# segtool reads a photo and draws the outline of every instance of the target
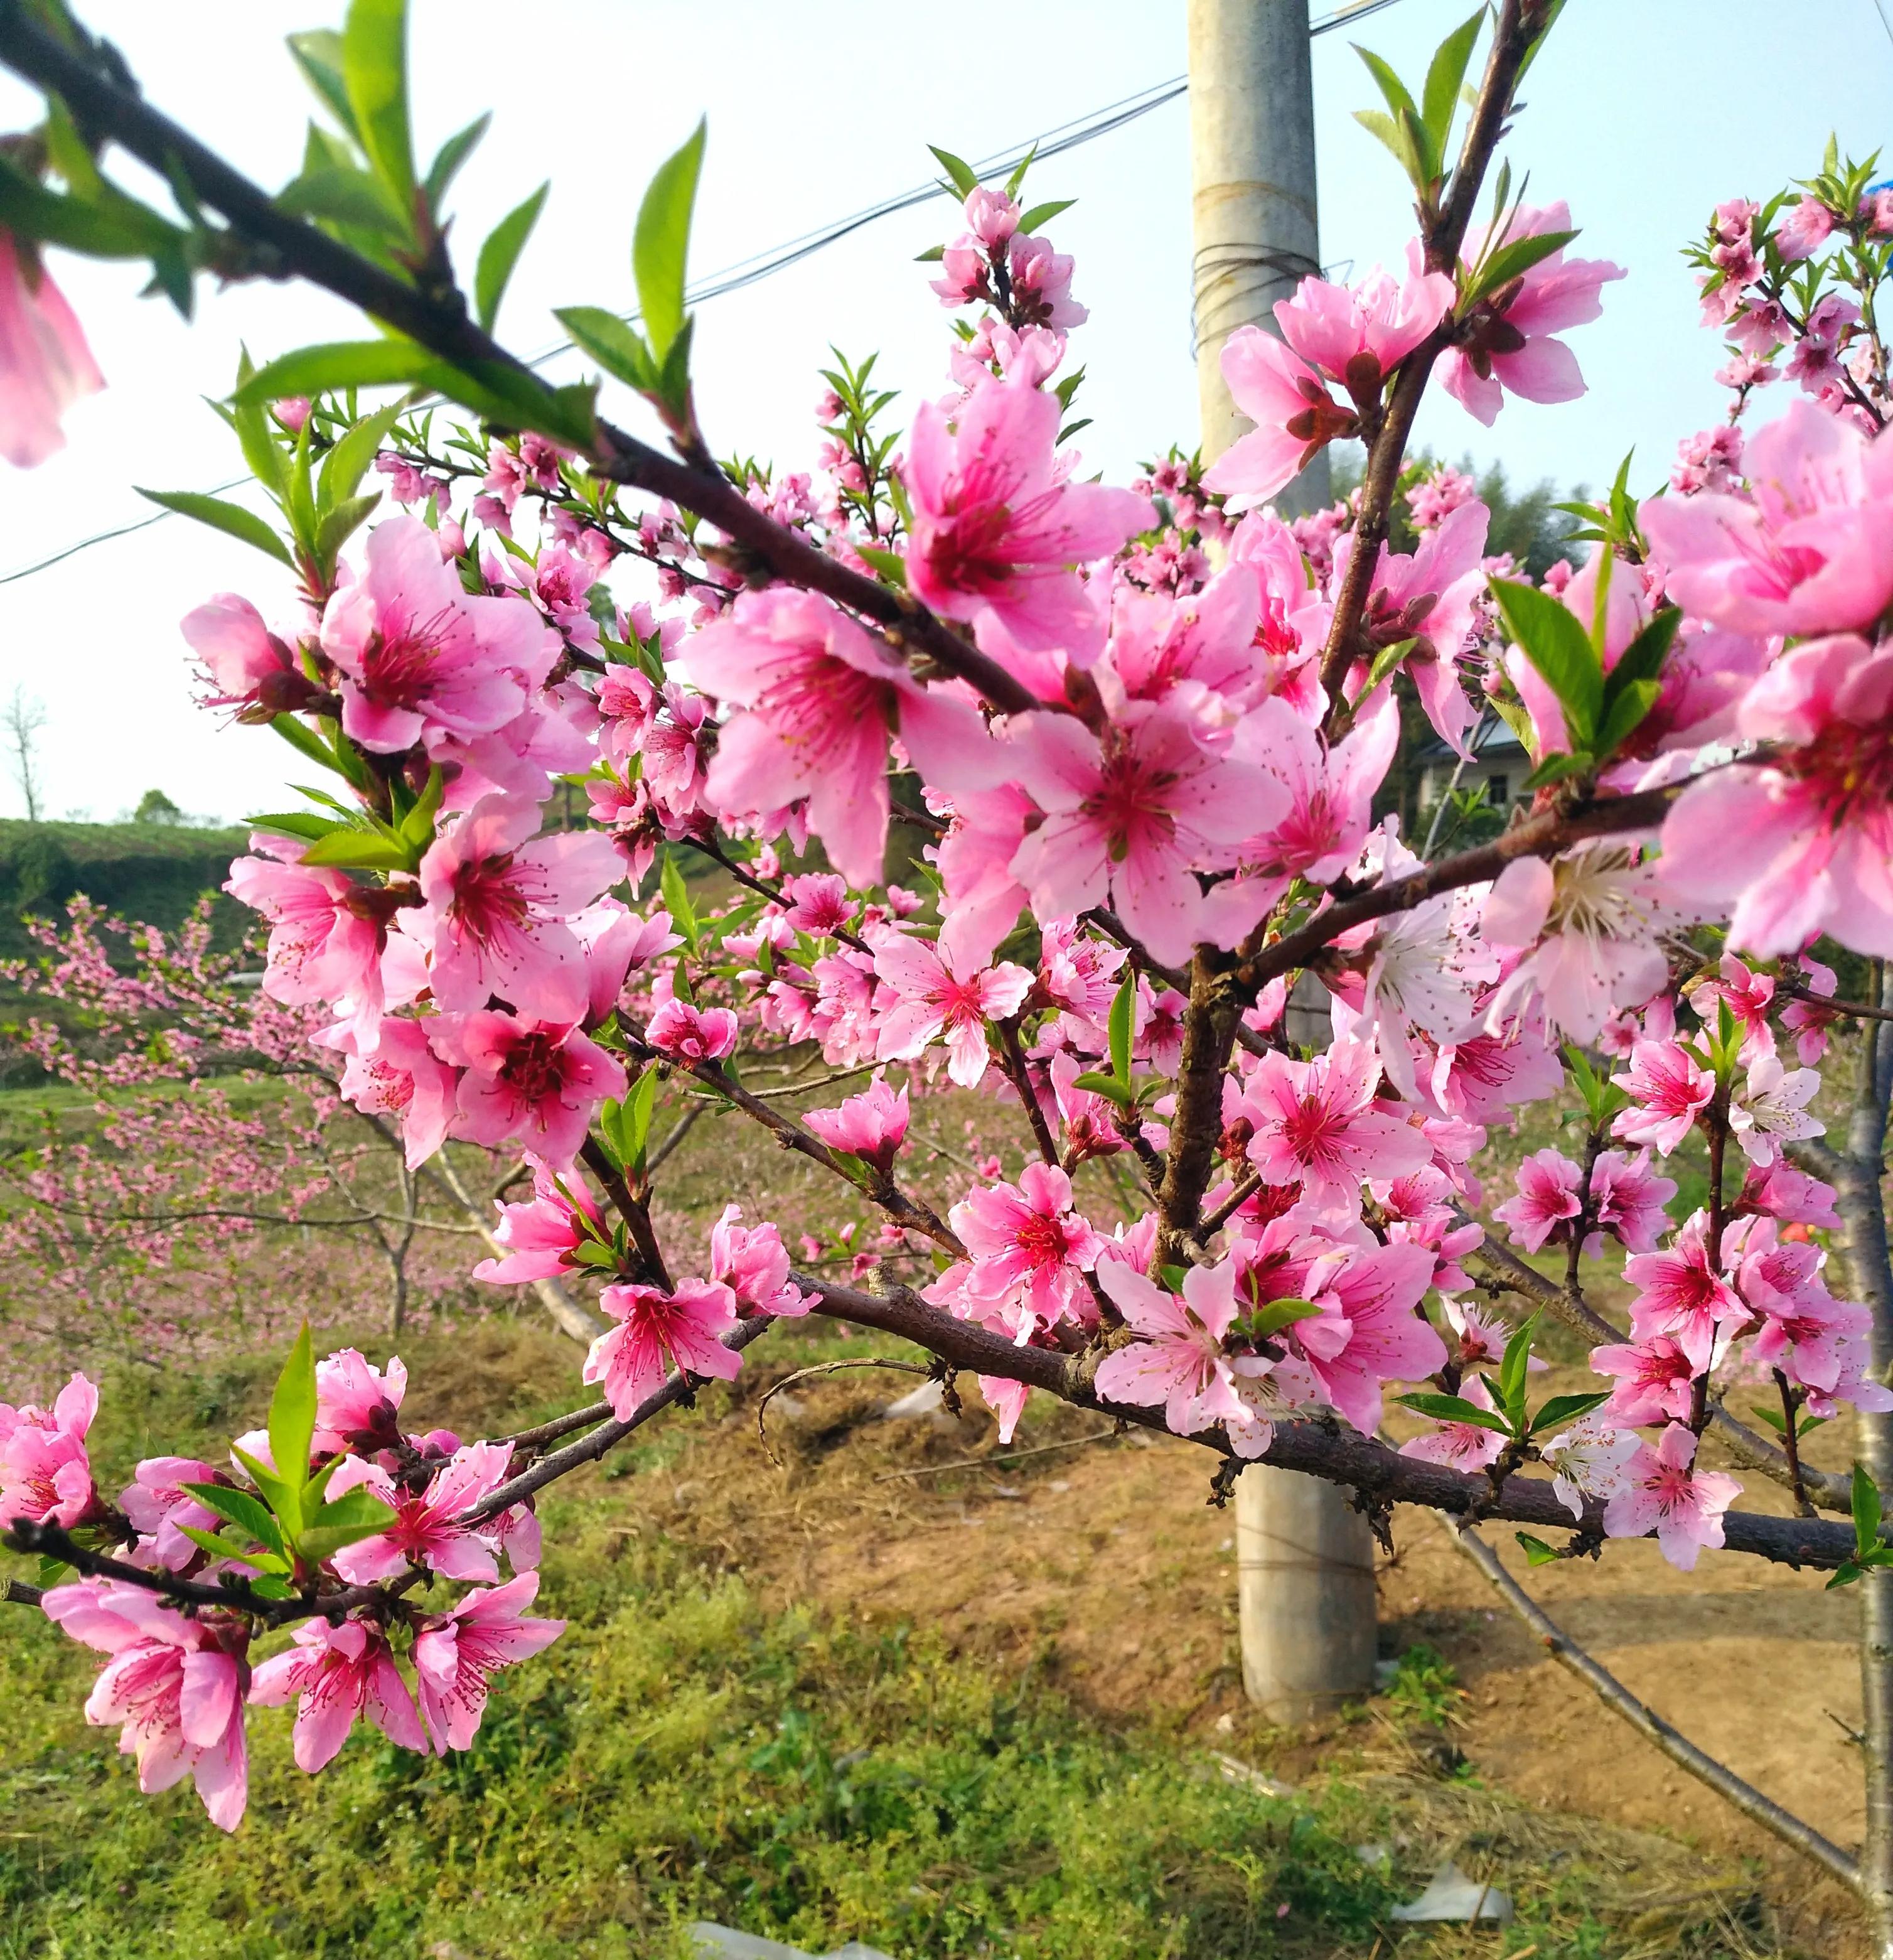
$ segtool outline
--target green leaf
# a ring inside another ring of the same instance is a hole
[[[293,714],[284,713],[275,715],[269,724],[273,730],[305,757],[332,771],[341,769],[335,753],[319,735]]]
[[[280,1555],[284,1550],[278,1521],[259,1498],[248,1492],[215,1484],[186,1484],[179,1487],[216,1515],[248,1533],[251,1541]]]
[[[430,167],[423,185],[431,209],[437,214],[440,203],[455,177],[486,133],[492,119],[491,111],[483,113],[443,144]]]
[[[1532,1343],[1539,1316],[1536,1312],[1510,1336],[1502,1355],[1500,1373],[1501,1402],[1515,1427],[1521,1421],[1524,1405],[1524,1389],[1529,1363]]]
[[[325,1560],[346,1545],[386,1532],[394,1521],[395,1512],[379,1494],[364,1487],[358,1486],[316,1509],[296,1540],[298,1551],[313,1563]]]
[[[271,1402],[267,1430],[278,1475],[297,1498],[292,1514],[278,1513],[292,1537],[301,1525],[300,1495],[307,1481],[316,1408],[315,1368],[310,1333],[305,1321],[278,1380]]]
[[[1031,165],[1037,158],[1037,145],[1035,140],[1010,174],[1005,186],[1005,195],[1008,198],[1016,198]]]
[[[1120,1082],[1128,1084],[1131,1078],[1133,1029],[1138,985],[1135,966],[1127,962],[1125,974],[1113,998],[1107,1020],[1109,1048],[1113,1073]]]
[[[1435,1420],[1481,1427],[1509,1437],[1513,1432],[1502,1417],[1461,1397],[1429,1392],[1404,1394],[1393,1398],[1400,1405]]]
[[[658,1083],[657,1070],[649,1068],[640,1077],[624,1099],[621,1127],[624,1151],[624,1162],[634,1176],[643,1176]]]
[[[1421,160],[1412,146],[1409,130],[1381,110],[1363,110],[1354,112],[1354,119],[1379,139],[1393,156],[1410,181],[1418,182],[1421,173]]]
[[[160,492],[138,487],[138,493],[154,503],[194,519],[254,546],[287,566],[294,564],[289,551],[263,518],[236,504],[196,492]]]
[[[420,797],[402,819],[398,827],[402,839],[418,851],[423,851],[434,841],[434,820],[444,794],[444,776],[438,765],[431,767],[428,779]]]
[[[379,236],[405,238],[411,229],[403,213],[392,203],[389,190],[379,179],[349,164],[329,164],[312,170],[306,168],[277,196],[277,207],[286,213],[367,230]]]
[[[167,245],[177,246],[186,236],[178,228],[132,199],[111,191],[104,202],[54,192],[0,155],[0,224],[20,234],[98,258],[141,257]]]
[[[964,160],[936,145],[929,144],[927,147],[941,165],[955,189],[963,199],[978,187],[979,180],[977,173]]]
[[[699,928],[696,915],[680,865],[674,854],[665,853],[660,876],[660,888],[665,908],[669,914],[675,928],[683,934],[694,956],[699,949]]]
[[[1371,50],[1351,44],[1375,79],[1390,113],[1390,120],[1401,136],[1401,148],[1396,151],[1407,164],[1416,189],[1422,189],[1438,176],[1438,149],[1409,91],[1389,64]],[[1357,112],[1357,119],[1364,120],[1366,112]]]
[[[1553,231],[1533,234],[1507,242],[1496,249],[1479,268],[1476,282],[1466,297],[1469,301],[1495,291],[1571,242],[1578,234],[1574,231]]]
[[[520,253],[540,215],[550,189],[549,180],[498,221],[481,247],[475,278],[475,314],[481,329],[491,332],[505,292]]]
[[[1849,1561],[1841,1565],[1828,1582],[1824,1589],[1831,1590],[1853,1583],[1864,1576],[1863,1567]]]
[[[1654,707],[1661,693],[1661,682],[1655,679],[1635,681],[1622,689],[1606,709],[1596,737],[1596,759],[1602,762],[1614,754]]]
[[[381,870],[412,870],[418,861],[419,853],[402,842],[370,830],[341,825],[313,845],[303,853],[300,863],[311,867],[345,868]]]
[[[1517,1541],[1526,1553],[1529,1565],[1534,1567],[1558,1561],[1560,1554],[1544,1541],[1523,1532],[1514,1533]]]
[[[1128,1109],[1134,1106],[1136,1096],[1127,1082],[1113,1075],[1097,1071],[1086,1071],[1074,1077],[1074,1087],[1105,1097],[1120,1107]]]
[[[634,236],[633,260],[643,323],[655,360],[661,364],[683,325],[686,266],[690,227],[707,134],[707,121],[700,120],[690,138],[656,172],[640,206]]]
[[[904,591],[907,584],[907,569],[904,559],[897,553],[878,547],[856,544],[854,548],[857,554],[874,569],[884,581]]]
[[[1017,228],[1020,234],[1028,235],[1036,232],[1040,226],[1048,222],[1073,206],[1076,199],[1061,199],[1042,202],[1032,207],[1021,215]]]
[[[1537,1412],[1532,1422],[1533,1431],[1552,1429],[1580,1418],[1609,1399],[1610,1391],[1561,1395],[1548,1400]]]
[[[325,567],[332,567],[341,548],[351,534],[382,502],[382,492],[376,490],[345,501],[326,514],[319,523],[315,542],[316,557]]]
[[[359,131],[343,74],[344,63],[342,36],[332,30],[313,30],[291,33],[286,37],[289,49],[315,94],[335,117],[344,129],[359,139]]]
[[[1596,759],[1587,749],[1573,753],[1556,752],[1548,756],[1526,776],[1521,788],[1533,791],[1562,780],[1590,772],[1595,765]]]
[[[1523,651],[1561,703],[1575,748],[1592,748],[1602,705],[1602,675],[1598,656],[1580,622],[1557,598],[1533,587],[1514,581],[1493,580],[1490,584],[1507,633]]]
[[[411,223],[415,180],[408,117],[406,49],[407,0],[351,0],[341,40],[341,72],[359,139],[403,215]]]
[[[1249,1317],[1247,1324],[1254,1339],[1267,1339],[1293,1324],[1317,1316],[1323,1310],[1319,1303],[1301,1298],[1285,1297],[1269,1302]]]
[[[424,349],[406,339],[386,337],[371,340],[317,344],[297,350],[269,363],[242,384],[231,399],[236,406],[357,387],[417,383],[429,380],[439,364]]]
[[[325,836],[335,827],[332,820],[308,812],[261,813],[245,817],[246,828],[261,829],[310,841]]]
[[[324,460],[317,480],[316,502],[319,512],[325,515],[352,496],[403,411],[404,404],[396,402],[354,424],[333,446]]]
[[[1603,705],[1608,711],[1618,695],[1638,682],[1658,679],[1682,617],[1679,608],[1672,606],[1657,612],[1633,639],[1604,680]]]
[[[1882,1512],[1881,1495],[1872,1478],[1857,1461],[1852,1469],[1851,1511],[1856,1535],[1857,1557],[1865,1560],[1877,1546]]]
[[[939,262],[944,259],[945,247],[942,245],[935,245],[916,255],[914,262],[926,263]]]
[[[262,1462],[233,1444],[231,1454],[256,1484],[264,1500],[279,1521],[287,1523],[293,1516],[300,1520],[300,1493]]]
[[[567,329],[574,343],[617,378],[642,393],[654,393],[659,379],[658,371],[643,338],[619,317],[605,310],[590,307],[575,307],[556,310],[554,316]]]
[[[1443,154],[1450,136],[1453,115],[1470,56],[1485,15],[1482,8],[1439,45],[1429,66],[1422,91],[1421,118],[1438,153]]]
[[[223,1531],[212,1535],[193,1526],[180,1526],[177,1528],[187,1538],[218,1558],[240,1560],[262,1570],[286,1573],[290,1569],[287,1558],[280,1554],[256,1549],[251,1536],[247,1532]]]

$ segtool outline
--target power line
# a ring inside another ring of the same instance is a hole
[[[734,263],[692,288],[685,296],[691,304],[698,304],[745,288],[802,261],[870,224],[929,201],[943,192],[939,180],[931,180],[853,214]],[[977,161],[973,167],[982,181],[1008,174],[1025,160],[1043,161],[1116,131],[1186,93],[1187,75],[1177,76]],[[2,587],[43,572],[88,549],[141,531],[177,514],[162,508],[148,516],[82,539],[40,560],[0,577]],[[1356,0],[1310,24],[1310,38],[1357,23],[1397,3],[1397,0]],[[536,368],[571,348],[573,343],[566,339],[532,357],[526,364]],[[218,485],[205,495],[221,495],[249,481],[246,476]],[[624,317],[634,323],[640,317],[634,313]]]

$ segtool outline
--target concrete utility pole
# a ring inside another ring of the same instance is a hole
[[[1231,332],[1251,323],[1275,331],[1272,307],[1320,266],[1308,0],[1186,0],[1193,193],[1193,305],[1204,462],[1211,462],[1252,425],[1234,405],[1221,373],[1218,356]],[[1273,1720],[1291,1724],[1313,1720],[1372,1688],[1377,1647],[1372,1533],[1336,1485],[1289,1472],[1253,1467],[1235,1483],[1240,1634],[1245,1691]],[[1325,453],[1275,501],[1284,514],[1303,514],[1331,501]]]

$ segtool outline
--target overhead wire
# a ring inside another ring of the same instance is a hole
[[[947,187],[934,178],[840,219],[735,262],[688,288],[686,303],[695,306],[743,289],[796,265],[866,227],[940,196]],[[1028,158],[1036,162],[1062,154],[1127,126],[1187,93],[1188,78],[1177,75],[971,163],[981,182],[1008,174]],[[164,508],[146,517],[83,538],[31,564],[0,575],[2,587],[44,571],[91,548],[142,531],[178,514]],[[1310,24],[1310,39],[1359,22],[1398,3],[1398,0],[1356,0]],[[572,348],[572,342],[564,339],[530,357],[526,364],[537,368]],[[220,495],[242,486],[249,478],[239,476],[203,494]],[[640,317],[636,312],[624,316],[629,324]]]

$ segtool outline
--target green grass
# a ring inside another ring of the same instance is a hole
[[[734,1573],[677,1495],[739,1446],[753,1451],[753,1417],[719,1388],[547,1502],[545,1609],[570,1624],[545,1657],[500,1678],[475,1748],[444,1761],[420,1759],[360,1728],[333,1768],[312,1780],[294,1769],[284,1713],[254,1713],[251,1814],[233,1838],[210,1826],[188,1785],[145,1799],[110,1735],[81,1718],[91,1659],[30,1610],[0,1608],[0,1960],[138,1960],[157,1953],[222,1960],[405,1952],[467,1960],[681,1960],[689,1920],[707,1917],[822,1952],[855,1937],[906,1960],[991,1955],[991,1960],[1316,1960],[1401,1952],[1444,1960],[1486,1949],[1489,1935],[1396,1929],[1386,1916],[1447,1854],[1504,1882],[1520,1900],[1514,1948],[1537,1936],[1542,1958],[1648,1952],[1617,1937],[1598,1902],[1615,1863],[1580,1831],[1545,1851],[1545,1822],[1465,1782],[1320,1780],[1287,1798],[1223,1776],[1205,1752],[1161,1725],[1113,1726],[1018,1668],[956,1655],[949,1628],[855,1622],[813,1603],[782,1609]],[[570,1352],[534,1329],[487,1326],[408,1342],[420,1421],[459,1408],[462,1427],[499,1431],[570,1403]],[[257,1355],[195,1376],[121,1376],[108,1383],[95,1454],[107,1488],[139,1453],[189,1448],[209,1456],[259,1416],[277,1357]],[[1416,1649],[1382,1706],[1392,1730],[1449,1719],[1459,1700],[1450,1668]],[[1750,1955],[1692,1927],[1679,1953]],[[1363,1862],[1353,1847],[1377,1841],[1400,1847],[1390,1868]]]

